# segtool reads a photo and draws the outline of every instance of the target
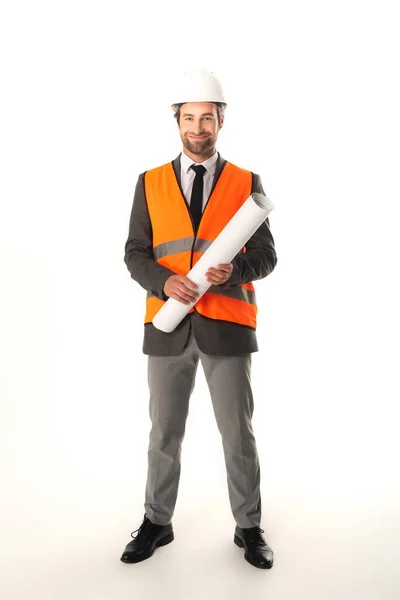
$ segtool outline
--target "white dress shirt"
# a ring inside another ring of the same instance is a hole
[[[202,164],[206,170],[203,176],[203,211],[209,197],[211,191],[218,155],[216,150],[212,156],[202,163],[195,162],[183,152],[181,154],[181,187],[188,205],[189,207],[194,179],[196,174],[194,170],[190,168],[193,164],[197,165]]]

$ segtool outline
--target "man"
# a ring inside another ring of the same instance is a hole
[[[184,435],[190,395],[193,390],[197,365],[201,361],[209,388],[218,428],[222,438],[231,508],[236,524],[234,542],[244,549],[244,558],[258,568],[271,568],[274,553],[263,537],[261,527],[260,466],[252,428],[253,400],[250,382],[251,353],[258,351],[256,335],[256,317],[257,309],[252,281],[262,279],[272,272],[278,262],[267,218],[232,262],[208,269],[206,276],[211,286],[172,333],[165,333],[155,328],[151,321],[167,299],[172,298],[187,305],[197,299],[196,285],[185,275],[252,192],[264,193],[260,177],[225,160],[216,150],[218,134],[224,123],[225,102],[220,84],[214,75],[202,69],[185,74],[182,89],[173,107],[183,146],[183,152],[172,162],[141,174],[137,182],[124,258],[132,278],[147,291],[143,352],[148,355],[148,376],[152,426],[150,434],[144,520],[121,556],[122,562],[138,562],[151,556],[157,547],[170,543],[174,538],[172,519],[179,486],[181,446]]]

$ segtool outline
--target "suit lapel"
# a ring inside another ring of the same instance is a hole
[[[181,154],[179,154],[172,162],[173,169],[175,173],[175,175],[179,185],[180,188],[181,186],[181,177],[180,158]]]
[[[214,174],[212,187],[210,192],[210,196],[211,196],[217,183],[220,176],[227,162],[218,152],[218,157],[217,159],[215,172]]]

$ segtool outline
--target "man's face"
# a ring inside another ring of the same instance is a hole
[[[179,127],[181,140],[185,148],[195,155],[202,155],[214,152],[219,130],[222,126],[223,120],[223,116],[218,124],[218,116],[216,104],[209,102],[201,102],[197,103],[191,102],[182,105],[180,111],[180,118]]]

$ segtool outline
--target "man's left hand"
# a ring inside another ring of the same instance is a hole
[[[214,285],[219,285],[223,284],[227,282],[231,276],[233,269],[233,264],[232,263],[228,264],[219,264],[216,268],[210,267],[206,273],[206,277],[208,282]]]

